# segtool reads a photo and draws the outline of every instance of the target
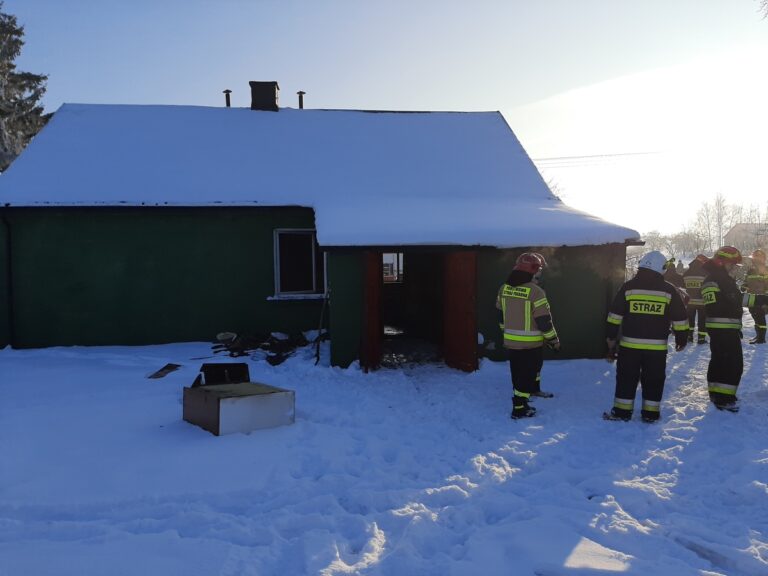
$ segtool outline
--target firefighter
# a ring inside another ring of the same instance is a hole
[[[690,264],[688,269],[683,275],[686,291],[690,299],[687,304],[689,323],[689,343],[694,341],[694,330],[696,327],[696,319],[698,315],[698,344],[704,344],[707,342],[706,321],[706,310],[701,295],[701,288],[706,274],[702,266],[709,260],[705,255],[699,254]]]
[[[742,294],[737,285],[734,277],[742,260],[739,250],[731,246],[722,246],[704,266],[707,275],[701,291],[706,308],[706,325],[710,340],[711,355],[707,373],[708,388],[710,399],[717,409],[738,412],[737,391],[743,371],[743,357],[741,343],[741,336],[743,307],[760,307],[768,305],[768,296],[746,293]]]
[[[503,343],[508,352],[513,391],[513,406],[511,414],[512,419],[535,416],[536,409],[529,405],[529,399],[538,389],[538,383],[543,362],[543,344],[557,351],[560,347],[560,342],[550,314],[550,307],[544,290],[538,285],[538,281],[546,265],[544,258],[540,254],[527,252],[520,255],[506,281],[499,289],[496,304],[499,314],[500,327],[503,331]]]
[[[679,288],[684,288],[685,286],[684,280],[682,275],[676,270],[675,263],[675,258],[672,258],[665,262],[665,269],[663,275],[665,280],[675,286]]]
[[[675,348],[679,351],[685,348],[689,329],[687,313],[679,291],[664,279],[666,259],[662,252],[652,251],[640,258],[637,274],[619,289],[609,310],[606,333],[610,359],[617,358],[615,398],[613,408],[602,416],[607,419],[627,421],[631,420],[638,383],[642,386],[642,402],[641,417],[644,422],[656,422],[660,417],[660,407],[666,375],[667,341],[671,325],[675,338]],[[617,347],[617,337],[620,328],[622,332]]]
[[[768,293],[768,269],[766,266],[766,255],[764,251],[760,249],[756,249],[751,256],[752,265],[747,271],[744,285],[747,293],[754,294],[764,294]],[[748,342],[751,344],[764,344],[766,341],[766,312],[764,308],[757,306],[749,307],[749,311],[755,323],[756,336]]]

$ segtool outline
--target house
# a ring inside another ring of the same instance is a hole
[[[758,248],[765,248],[768,244],[768,223],[737,223],[724,235],[724,244],[736,247],[746,255],[750,254],[754,250]]]
[[[0,181],[0,346],[37,347],[60,345],[132,345],[184,341],[210,341],[221,330],[250,334],[330,328],[332,364],[345,366],[358,359],[366,368],[378,366],[387,334],[402,334],[434,344],[449,365],[472,371],[481,355],[500,357],[500,337],[494,305],[496,293],[520,252],[533,248],[544,253],[550,265],[545,280],[563,345],[562,357],[598,357],[604,352],[603,326],[609,300],[624,278],[626,245],[638,241],[639,233],[567,207],[550,191],[500,112],[396,112],[278,108],[276,83],[252,82],[252,108],[177,106],[64,104]],[[398,273],[383,282],[384,255]]]

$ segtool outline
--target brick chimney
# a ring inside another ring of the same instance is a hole
[[[277,81],[250,81],[249,84],[251,88],[251,110],[278,111],[278,97],[279,87]]]

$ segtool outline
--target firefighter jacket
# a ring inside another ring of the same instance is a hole
[[[529,349],[541,347],[545,341],[554,340],[558,337],[552,321],[549,304],[544,290],[533,281],[531,274],[519,271],[513,271],[505,283],[500,288],[497,295],[496,307],[500,312],[500,326],[503,331],[503,342],[505,348],[514,349]]]
[[[689,268],[683,275],[685,289],[690,299],[687,307],[700,308],[704,306],[704,302],[701,295],[701,287],[705,279],[706,275],[701,262],[694,260]]]
[[[677,287],[681,288],[685,287],[684,279],[682,275],[677,272],[674,266],[669,266],[664,273],[664,279],[668,282]]]
[[[764,294],[768,293],[768,267],[758,264],[753,264],[753,266],[747,271],[744,284],[746,288],[747,292],[754,294]]]
[[[616,340],[620,327],[621,333],[619,343],[621,347],[633,349],[667,351],[667,342],[671,324],[675,337],[676,344],[684,346],[687,341],[688,331],[688,315],[682,299],[677,289],[663,278],[661,274],[641,267],[635,277],[624,283],[617,293],[609,310],[606,335],[610,340]]]
[[[703,267],[708,274],[702,287],[702,297],[705,303],[707,316],[706,327],[708,331],[712,329],[721,330],[742,330],[742,321],[743,307],[752,307],[765,305],[768,300],[768,296],[741,292],[736,282],[722,266],[718,266],[711,262],[707,262]]]

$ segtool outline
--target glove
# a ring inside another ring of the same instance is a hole
[[[606,341],[608,349],[606,356],[606,360],[611,363],[615,361],[617,357],[617,351],[616,340],[608,338],[607,337]]]
[[[559,338],[554,338],[546,341],[547,346],[552,350],[556,352],[560,351],[560,343]]]

